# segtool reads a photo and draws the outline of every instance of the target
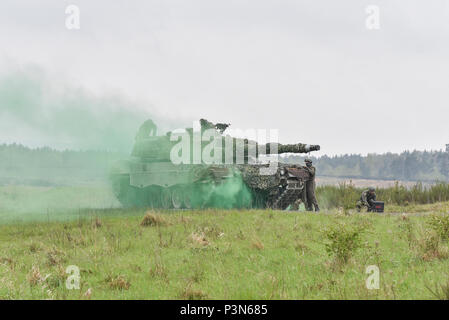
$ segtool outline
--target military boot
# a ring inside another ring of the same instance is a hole
[[[318,205],[315,205],[315,212],[319,212],[320,210]]]

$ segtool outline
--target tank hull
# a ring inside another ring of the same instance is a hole
[[[129,160],[121,163],[111,174],[112,185],[114,194],[124,207],[143,207],[169,209],[212,208],[270,208],[283,210],[305,200],[305,183],[308,179],[308,172],[301,167],[284,164],[278,164],[277,168],[273,174],[267,175],[261,175],[259,171],[269,165],[175,165],[169,162],[149,163],[143,163],[137,160]]]

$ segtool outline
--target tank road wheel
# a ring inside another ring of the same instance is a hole
[[[186,188],[185,188],[182,193],[184,206],[187,209],[192,209],[191,194],[191,193],[190,189]]]
[[[162,208],[167,209],[171,208],[172,204],[171,193],[169,189],[165,188],[164,188],[161,193],[161,198],[160,196],[161,202],[161,204]]]
[[[265,206],[265,199],[264,195],[259,193],[260,192],[255,192],[254,195],[253,208],[264,208]]]
[[[161,193],[158,187],[153,187],[148,187],[146,191],[147,193],[147,202],[149,207],[154,209],[155,208],[159,208],[160,206],[160,195]]]
[[[198,209],[202,209],[206,207],[207,202],[203,195],[208,192],[206,192],[205,188],[209,188],[207,187],[201,183],[197,183],[197,184],[187,187],[185,193],[185,199],[189,199],[188,200],[184,202],[186,206],[189,205],[188,209],[189,208]]]
[[[181,190],[178,188],[174,188],[171,193],[171,201],[174,209],[179,209],[182,207],[183,199]]]

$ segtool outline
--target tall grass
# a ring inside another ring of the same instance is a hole
[[[245,300],[258,299],[448,299],[449,244],[447,238],[448,217],[411,215],[405,218],[397,215],[337,215],[258,210],[177,210],[169,212],[157,210],[146,212],[127,209],[107,211],[95,219],[64,222],[40,222],[3,225],[0,229],[0,299],[241,299]],[[368,290],[366,268],[373,265],[379,267],[380,283],[378,290]],[[68,290],[66,285],[69,275],[66,271],[69,266],[76,266],[80,269],[79,289]]]
[[[440,182],[425,188],[422,183],[418,183],[412,187],[408,188],[396,182],[395,186],[387,188],[376,188],[377,199],[383,201],[387,204],[401,205],[418,204],[428,204],[449,201],[449,183]],[[361,194],[366,188],[357,188],[351,183],[342,183],[338,186],[318,186],[316,192],[318,200],[323,207],[330,208],[340,207],[347,209],[355,207],[356,201],[360,198]]]

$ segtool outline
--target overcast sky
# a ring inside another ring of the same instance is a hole
[[[114,92],[126,97],[125,101],[140,101],[123,108],[139,108],[172,122],[188,124],[199,118],[231,123],[233,128],[279,129],[281,143],[303,142],[322,145],[321,154],[400,152],[404,150],[441,150],[449,140],[449,0],[393,0],[383,1],[343,0],[339,1],[301,0],[125,0],[71,0],[1,0],[0,5],[0,75],[32,66],[43,70],[50,82],[63,82],[70,86],[100,95]],[[80,30],[68,30],[65,24],[66,16],[65,9],[70,3],[80,7]],[[377,5],[380,10],[380,30],[370,30],[365,26],[367,5]],[[29,141],[32,131],[24,131],[11,138],[4,122],[0,132],[0,140]]]

